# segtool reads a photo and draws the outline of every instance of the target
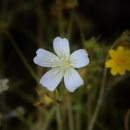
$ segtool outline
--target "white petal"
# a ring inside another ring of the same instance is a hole
[[[56,53],[59,57],[68,58],[70,54],[69,42],[68,41],[66,38],[63,38],[63,39],[59,37],[58,37],[54,39],[53,44],[54,49]]]
[[[71,92],[74,92],[76,88],[77,89],[79,86],[83,85],[83,83],[84,83],[82,79],[76,70],[72,68],[68,68],[70,69],[67,69],[64,75],[64,80],[66,88]]]
[[[53,69],[49,71],[46,73],[45,72],[45,76],[44,74],[42,78],[41,78],[40,82],[45,88],[46,86],[48,90],[52,91],[57,87],[61,80],[63,76],[63,69],[61,68],[53,68]]]
[[[41,49],[38,49],[36,53],[38,55],[33,59],[35,64],[45,67],[51,67],[55,66],[55,67],[59,65],[60,63],[60,61],[58,57],[52,53],[43,49],[39,48]]]
[[[7,84],[9,81],[9,79],[4,79],[0,80],[0,93],[2,93],[2,92],[7,90],[9,87]]]
[[[73,67],[76,68],[80,68],[85,66],[88,65],[89,61],[88,55],[86,51],[87,50],[81,49],[79,50],[78,50],[72,53],[70,57],[70,61]]]
[[[4,85],[3,86],[7,85],[7,84],[9,81],[9,79],[3,79],[1,80],[0,81],[0,85]]]

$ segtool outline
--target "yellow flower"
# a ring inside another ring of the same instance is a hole
[[[109,52],[109,54],[111,58],[110,60],[109,58],[108,62],[107,60],[105,64],[107,68],[111,68],[111,74],[115,76],[115,75],[120,74],[120,75],[124,75],[126,71],[130,71],[130,50],[128,49],[124,49],[124,48],[123,46],[119,46],[116,50],[111,49]]]

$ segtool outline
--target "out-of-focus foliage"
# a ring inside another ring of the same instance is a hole
[[[130,50],[130,31],[126,29],[130,29],[130,21],[129,17],[130,13],[129,2],[118,1],[113,1],[105,0],[107,1],[83,0],[32,0],[1,0],[0,3],[0,80],[5,78],[9,79],[9,84],[8,82],[9,89],[0,93],[0,114],[1,130],[80,130],[84,129],[89,130],[112,130],[116,129],[121,130],[128,130],[130,127],[129,121],[130,101],[129,95],[130,95],[130,73],[128,70],[123,76],[117,75],[115,76],[111,75],[110,70],[105,67],[105,62],[110,59],[108,52],[112,49],[116,50],[120,45],[126,50]],[[41,48],[53,52],[53,39],[58,36],[69,40],[71,52],[80,49],[86,49],[90,61],[89,65],[77,70],[84,81],[84,85],[80,86],[76,91],[72,93],[68,92],[64,85],[63,81],[58,85],[57,90],[51,92],[39,84],[39,80],[48,69],[36,65],[32,62],[36,54],[36,49]]]

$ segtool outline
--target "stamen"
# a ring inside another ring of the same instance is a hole
[[[65,59],[68,60],[70,58],[68,57]]]
[[[66,58],[61,58],[61,60],[63,68],[69,68],[70,66],[70,61],[69,63],[68,57]]]
[[[54,74],[54,75],[58,73],[56,71],[52,73]]]
[[[64,59],[65,58],[61,58],[62,62]]]
[[[67,71],[66,73],[67,77],[69,75]]]
[[[55,60],[51,59],[50,61],[53,62]]]
[[[57,56],[56,59],[57,60],[58,60]]]
[[[52,68],[55,68],[57,66],[52,66]]]

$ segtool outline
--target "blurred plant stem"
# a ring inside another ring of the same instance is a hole
[[[72,8],[70,15],[70,19],[68,27],[68,29],[67,33],[66,38],[70,40],[72,32],[73,25],[74,17],[74,12]]]
[[[3,25],[2,25],[2,22],[4,21],[6,17],[5,13],[6,13],[6,10],[8,5],[8,0],[4,0],[2,1],[0,6],[2,7],[0,8],[0,29],[2,28]],[[0,35],[0,68],[2,64],[2,61],[3,61],[3,55],[2,54],[3,54],[3,39],[2,39],[2,35]],[[2,69],[1,69],[0,74],[2,74]],[[0,30],[1,31],[1,30]]]
[[[8,31],[6,31],[4,32],[7,37],[8,37],[16,51],[20,57],[26,67],[32,76],[35,80],[36,82],[40,82],[39,81],[37,76],[31,67],[26,59],[17,45],[15,41],[11,35]]]
[[[82,42],[82,45],[83,47],[86,40],[85,39],[84,30],[83,32],[82,22],[79,16],[75,10],[73,10],[75,19],[79,28],[81,38]]]
[[[59,107],[56,107],[56,116],[57,122],[58,130],[62,130],[63,129],[62,126],[62,122],[61,111]]]
[[[81,123],[83,118],[82,117],[83,108],[82,110],[81,106],[78,108],[80,109],[76,111],[75,116],[75,120],[76,118],[75,122],[76,122],[75,126],[75,130],[81,130],[81,127],[82,123]],[[80,75],[83,79],[85,82],[86,85],[88,81],[86,78],[87,72],[87,68],[85,67],[83,68],[78,70],[78,71]],[[78,95],[76,99],[76,104],[79,104],[80,105],[83,97],[81,96],[84,95],[84,91],[85,93],[84,89],[81,88],[78,92],[78,94],[76,95]],[[86,113],[86,110],[85,111]]]
[[[23,99],[32,104],[35,102],[35,98],[32,96],[31,96],[27,93],[23,91],[18,90],[15,92],[18,92],[14,94],[18,94],[16,95],[21,96]]]
[[[88,130],[93,130],[94,125],[96,121],[98,114],[102,103],[103,95],[104,97],[104,92],[106,81],[107,73],[107,69],[105,65],[104,64],[104,68],[102,81],[100,90],[99,95],[97,102],[97,104],[93,114],[90,122],[88,128]],[[116,40],[110,48],[109,50],[115,47],[120,40],[120,38]],[[109,54],[107,54],[105,62],[109,59]]]
[[[63,37],[61,38],[65,37],[64,28],[63,16],[62,11],[62,1],[60,0],[56,0],[57,16],[58,18],[57,17],[58,21],[58,26],[60,37]]]
[[[6,20],[6,13],[8,5],[9,0],[8,2],[8,0],[5,0],[1,1],[1,3],[0,8],[1,6],[0,11],[0,29],[1,29],[3,25],[2,26],[2,22]],[[4,72],[4,68],[3,70],[4,67],[3,60],[4,55],[3,57],[3,47],[4,43],[3,42],[3,38],[1,34],[0,35],[0,78],[4,76],[5,76],[3,72]],[[10,108],[10,107],[7,106],[5,102],[6,100],[6,93],[3,93],[0,98],[0,107],[1,105],[0,111],[3,113],[5,113],[6,110]],[[2,128],[0,125],[1,129],[1,130],[5,130],[9,128],[8,125],[8,121],[2,123]]]
[[[74,122],[76,122],[75,126],[75,130],[81,130],[82,114],[81,115],[82,111],[81,113],[81,107],[77,112],[76,110],[75,117],[76,121]],[[76,100],[78,101],[75,103],[80,104],[81,103],[82,97],[84,91],[85,90],[81,89],[80,90],[78,93],[79,97],[78,95]]]
[[[129,127],[130,123],[129,125],[130,119],[130,109],[126,112],[125,116],[124,121],[125,130],[130,130]]]
[[[38,36],[37,41],[37,47],[39,48],[43,48],[43,45],[44,47],[42,40],[43,42],[43,36],[44,38],[43,33],[43,24],[44,20],[43,15],[44,17],[43,12],[43,10],[41,5],[41,1],[39,1],[39,4],[36,10],[37,22],[37,38]],[[37,116],[40,127],[42,128],[44,120],[43,116],[39,110],[38,108],[38,114],[37,112],[38,115]],[[43,67],[37,66],[37,75],[39,79],[42,77],[43,73]],[[39,81],[37,84],[37,87],[39,87]]]
[[[69,128],[69,130],[74,130],[74,129],[73,116],[74,118],[72,111],[71,101],[71,97],[69,96],[67,96],[66,99],[66,106],[68,114]]]
[[[4,21],[6,16],[5,15],[8,4],[8,0],[3,0],[1,6],[1,8],[0,13],[1,11],[0,15],[1,13],[0,19],[0,23],[3,19]]]
[[[54,116],[54,114],[56,111],[56,107],[52,107],[52,108],[48,113],[46,109],[44,109],[44,113],[43,113],[45,117],[44,124],[43,125],[43,129],[41,130],[47,130],[49,126],[53,116]],[[43,112],[43,109],[40,111]],[[41,129],[40,127],[39,130]],[[43,115],[42,114],[42,116],[43,116]]]
[[[38,47],[44,47],[43,42],[44,36],[43,31],[44,19],[44,15],[42,7],[40,3],[39,4],[39,5],[36,11],[37,17],[37,36],[38,34],[37,39],[37,43]]]
[[[91,102],[91,90],[88,89],[87,92],[87,114],[88,120],[88,124],[90,124],[91,119],[92,115],[92,111]]]
[[[23,115],[24,114],[18,113],[17,117],[18,117],[19,120],[25,124],[27,125],[25,126],[29,126],[27,127],[32,128],[32,123],[27,120]]]
[[[43,18],[44,20],[43,15],[43,10],[41,5],[39,2],[39,5],[36,11],[37,17],[37,33],[38,37],[37,42],[37,46],[38,48],[42,48],[43,46],[43,41],[42,43],[43,39],[43,22],[44,22]],[[37,66],[37,74],[38,78],[41,78],[43,74],[43,67]],[[39,87],[39,83],[38,81],[38,85]]]
[[[2,65],[3,61],[2,63],[3,59],[3,42],[1,34],[0,36],[0,68],[3,68],[2,67]],[[2,69],[1,69],[0,74],[0,79],[2,75]]]

